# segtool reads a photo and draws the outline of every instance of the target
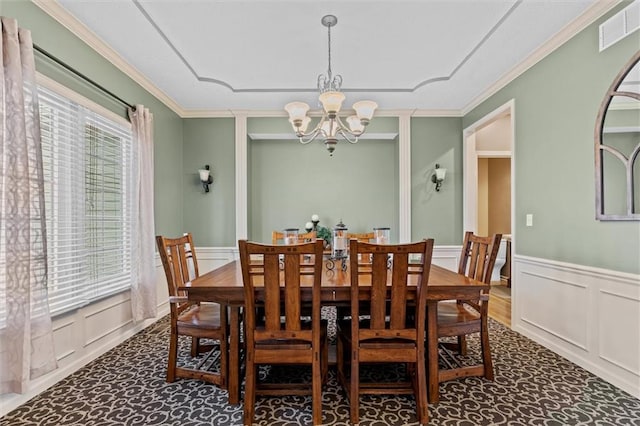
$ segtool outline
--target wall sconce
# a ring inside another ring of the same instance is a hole
[[[435,190],[440,192],[440,188],[445,178],[446,173],[446,169],[442,168],[440,168],[439,164],[435,164],[435,172],[432,176],[431,181],[436,184],[435,185]]]
[[[202,169],[198,170],[200,179],[201,182],[205,191],[205,192],[209,192],[209,185],[213,183],[213,178],[210,174],[210,167],[209,165],[205,165],[205,169]]]

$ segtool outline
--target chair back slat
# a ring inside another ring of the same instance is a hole
[[[408,257],[407,253],[396,253],[393,258],[393,269],[391,295],[390,310],[390,329],[402,329],[406,327],[406,308],[407,292],[408,270]]]
[[[371,294],[370,305],[371,327],[376,329],[385,328],[387,292],[387,257],[386,253],[374,253],[373,256],[371,280]]]
[[[280,280],[279,259],[277,254],[264,254],[264,266],[262,280],[263,278],[264,293],[265,327],[268,330],[280,330],[280,319],[281,315],[280,308]]]
[[[301,322],[300,283],[300,257],[297,255],[290,255],[286,254],[284,260],[284,269],[285,295],[284,299],[285,309],[285,321],[286,329],[296,331],[301,329]]]
[[[375,232],[371,232],[367,233],[347,233],[347,240],[355,239],[361,242],[370,242],[375,239]],[[371,255],[365,255],[361,254],[359,259],[361,263],[371,263]]]

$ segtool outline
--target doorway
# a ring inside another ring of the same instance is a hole
[[[463,134],[464,154],[464,174],[463,187],[464,199],[463,218],[464,228],[480,235],[490,235],[500,232],[503,236],[492,277],[490,316],[510,326],[511,310],[511,291],[512,285],[511,260],[514,249],[514,189],[515,164],[514,159],[514,101],[511,100],[465,129]]]

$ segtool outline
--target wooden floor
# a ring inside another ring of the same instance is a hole
[[[496,283],[492,283],[493,288],[490,294],[489,309],[489,316],[499,322],[511,328],[511,298],[507,296],[510,294],[510,289],[503,285]]]

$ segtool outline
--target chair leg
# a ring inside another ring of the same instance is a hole
[[[166,381],[170,383],[175,381],[176,376],[177,358],[178,342],[178,338],[177,333],[172,330],[171,332],[170,339],[168,358],[168,363]]]
[[[228,337],[226,333],[221,337],[219,346],[220,354],[220,375],[222,379],[223,388],[228,388],[228,360],[229,354],[228,341]]]
[[[467,348],[466,335],[459,335],[458,338],[458,348],[460,355],[465,356],[467,355]]]
[[[319,350],[315,355],[312,364],[312,403],[313,425],[322,425],[322,396],[323,370],[324,358],[323,360],[322,356]],[[320,360],[316,358],[320,356]]]
[[[328,367],[329,369],[328,362],[328,352],[329,348],[328,341],[325,340],[324,345],[322,349],[321,360],[322,382],[322,384],[326,384],[328,377]]]
[[[340,383],[342,382],[341,378],[344,377],[344,373],[343,344],[341,337],[337,335],[336,352],[336,363],[337,377]]]
[[[351,424],[355,425],[359,424],[359,366],[358,353],[352,350],[349,352],[353,355],[351,356],[350,375],[350,395],[349,399]]]
[[[488,325],[485,318],[483,322],[481,331],[480,335],[481,339],[481,346],[482,354],[484,369],[484,377],[489,380],[494,381],[494,374],[491,355],[488,329]]]
[[[438,354],[437,318],[437,309],[435,304],[429,304],[427,310],[427,339],[426,358],[428,373],[428,397],[430,403],[439,403],[439,377]]]
[[[415,395],[418,419],[421,425],[427,425],[429,420],[428,411],[427,391],[425,359],[424,354],[418,357],[418,361],[415,366],[415,379],[417,382],[415,387],[417,391]]]
[[[199,349],[200,343],[199,338],[195,337],[192,337],[191,342],[191,357],[197,357],[199,354]]]
[[[246,363],[244,405],[244,417],[243,424],[246,426],[251,426],[254,420],[255,404],[256,376],[256,366],[253,361],[247,360]]]

